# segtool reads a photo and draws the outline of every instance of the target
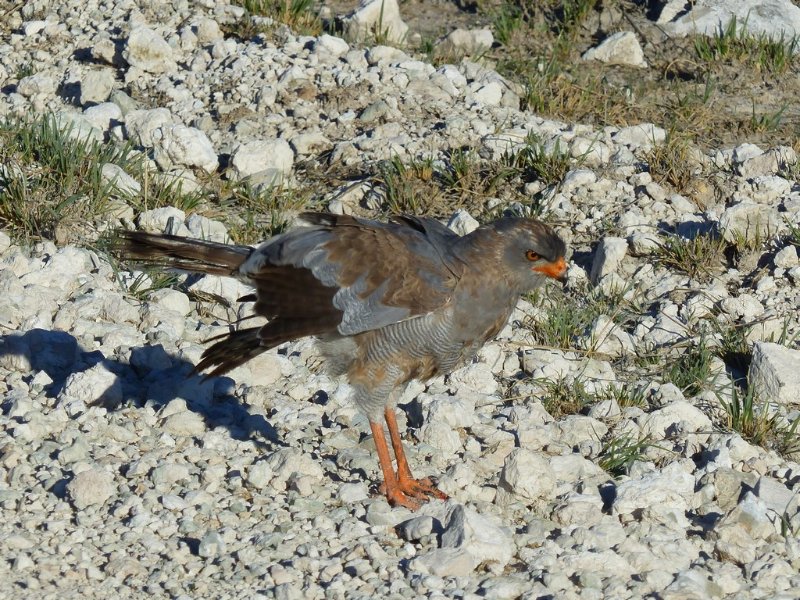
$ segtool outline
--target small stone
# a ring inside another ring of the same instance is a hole
[[[397,0],[361,0],[359,7],[343,19],[346,38],[359,40],[372,35],[379,29],[380,35],[390,43],[399,43],[404,41],[409,29],[407,24],[402,20]]]
[[[267,172],[277,172],[281,174],[281,179],[288,177],[291,173],[294,159],[294,155],[289,143],[282,139],[277,138],[269,140],[259,140],[241,144],[233,153],[231,157],[231,164],[233,177],[238,180],[249,178],[258,178],[259,174],[263,174]]]
[[[789,269],[796,266],[800,263],[796,247],[792,245],[788,245],[776,253],[772,263],[778,268]]]
[[[396,528],[400,536],[407,541],[416,541],[432,533],[434,526],[434,520],[431,516],[423,515],[408,520],[401,523]]]
[[[139,194],[141,190],[141,185],[120,167],[112,163],[104,163],[101,169],[101,177],[104,183],[109,186],[111,192],[119,194],[126,197],[135,196]]]
[[[198,436],[204,434],[207,428],[203,417],[199,414],[192,411],[185,411],[171,415],[164,420],[163,425],[164,430],[174,435],[189,436]]]
[[[153,74],[174,72],[177,68],[170,45],[159,35],[150,28],[143,26],[138,26],[131,31],[123,55],[124,59],[132,66]]]
[[[110,70],[105,69],[87,71],[81,79],[80,86],[80,100],[81,104],[85,105],[89,103],[101,103],[107,100],[113,88],[115,80],[114,75]]]
[[[198,167],[209,173],[214,172],[218,166],[218,158],[213,146],[204,132],[198,129],[181,125],[168,125],[153,131],[155,161],[164,169],[168,169],[174,166],[191,167]]]
[[[79,509],[83,509],[89,506],[103,504],[116,493],[113,474],[99,467],[93,467],[75,475],[71,481],[67,484],[66,489],[74,505]]]
[[[549,462],[539,454],[523,448],[516,448],[506,458],[501,473],[497,499],[498,503],[512,500],[508,496],[515,497],[525,501],[532,501],[550,494],[555,487],[556,479]],[[508,494],[500,494],[501,489]]]
[[[639,67],[645,67],[647,66],[642,49],[635,33],[631,31],[624,31],[613,34],[607,38],[597,46],[586,51],[582,56],[583,60],[594,60],[610,64],[625,65]]]
[[[205,558],[214,558],[225,553],[226,545],[221,535],[215,531],[210,531],[204,535],[198,546],[198,555]]]
[[[461,236],[467,235],[479,227],[480,223],[465,210],[463,209],[457,209],[450,218],[447,224],[447,227],[456,233]]]
[[[757,342],[754,346],[751,364],[749,370],[748,381],[753,387],[759,397],[770,402],[775,402],[791,405],[800,404],[800,350],[794,350],[778,344],[767,342]]]
[[[590,279],[595,285],[605,276],[615,271],[621,263],[627,252],[628,244],[624,238],[610,237],[606,237],[601,241],[596,250],[590,275]]]

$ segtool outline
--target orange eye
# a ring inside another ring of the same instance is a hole
[[[536,261],[540,259],[540,257],[538,254],[531,250],[527,250],[525,255],[527,259],[528,260],[532,262]]]

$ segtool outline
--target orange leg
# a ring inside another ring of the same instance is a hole
[[[415,479],[412,474],[405,455],[399,431],[395,413],[393,408],[387,407],[384,414],[397,464],[397,483],[399,488],[404,494],[426,502],[429,496],[445,500],[449,497],[436,488],[432,482],[427,478],[420,480]]]
[[[408,496],[401,488],[399,484],[398,478],[395,474],[384,433],[382,424],[376,423],[370,421],[370,426],[375,443],[380,465],[383,473],[385,493],[390,504],[394,506],[399,505],[404,506],[412,510],[417,510],[420,506],[420,502]]]

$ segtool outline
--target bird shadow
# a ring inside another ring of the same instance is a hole
[[[285,446],[273,425],[262,414],[253,414],[232,393],[234,386],[232,379],[225,377],[207,378],[193,372],[193,365],[183,358],[170,354],[159,344],[132,348],[129,361],[106,357],[98,350],[83,348],[75,337],[64,331],[41,329],[32,329],[23,333],[14,333],[0,336],[0,363],[12,370],[30,373],[22,379],[29,384],[38,384],[48,398],[63,399],[63,393],[71,378],[100,365],[116,377],[107,380],[103,390],[94,390],[92,405],[100,405],[110,410],[117,410],[125,406],[150,407],[159,410],[178,397],[186,402],[187,409],[201,415],[209,430],[221,427],[228,430],[234,439],[251,441],[263,448],[271,444]],[[0,404],[0,409],[7,414],[16,397],[12,390]]]

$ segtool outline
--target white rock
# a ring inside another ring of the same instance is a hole
[[[39,94],[51,95],[55,93],[57,82],[49,75],[42,73],[37,73],[22,78],[17,85],[16,91],[23,96],[30,97]]]
[[[785,229],[785,225],[777,208],[747,201],[742,201],[727,208],[720,217],[718,226],[722,233],[724,239],[729,242],[736,242],[741,238],[749,242],[767,239],[777,234]]]
[[[122,120],[122,113],[119,107],[115,104],[111,102],[104,102],[87,108],[83,113],[84,118],[93,126],[102,131],[108,131],[111,127],[113,123]]]
[[[347,38],[360,39],[375,35],[383,36],[391,43],[400,43],[404,42],[409,29],[407,24],[402,20],[397,0],[361,0],[359,7],[343,19],[345,33]]]
[[[458,391],[464,389],[488,395],[494,394],[498,389],[498,385],[490,366],[484,363],[473,363],[461,368],[451,373],[448,380],[450,387]]]
[[[410,541],[416,541],[432,533],[434,526],[434,519],[430,516],[426,515],[422,515],[400,523],[397,527],[398,532],[403,539]]]
[[[673,21],[663,24],[664,29],[671,35],[685,36],[697,33],[712,36],[717,34],[720,27],[724,27],[736,16],[738,28],[745,26],[748,33],[756,36],[762,34],[777,40],[781,38],[788,39],[800,34],[800,9],[788,0],[740,0],[736,2],[722,2],[718,0],[697,0],[690,5],[691,9]]]
[[[463,446],[460,436],[451,426],[444,422],[430,421],[423,424],[419,431],[419,438],[425,443],[439,450],[446,455],[452,455],[462,450]]]
[[[588,333],[588,340],[586,341],[587,349],[614,357],[620,357],[626,354],[631,354],[635,353],[635,346],[632,336],[615,324],[611,318],[606,315],[600,315],[595,320]]]
[[[800,404],[800,351],[791,349],[778,344],[767,342],[757,342],[754,346],[752,359],[749,370],[748,381],[754,388],[758,396],[762,401],[789,404]]]
[[[613,140],[618,144],[622,144],[633,149],[648,150],[654,146],[663,143],[666,139],[666,132],[664,129],[652,124],[647,123],[621,128],[612,136]]]
[[[482,563],[495,563],[499,567],[504,567],[512,559],[513,542],[508,529],[497,525],[487,517],[479,514],[475,511],[462,505],[456,505],[451,512],[441,536],[441,548],[464,549],[473,557],[475,567]]]
[[[207,44],[223,38],[224,35],[218,23],[214,19],[206,17],[199,17],[194,21],[192,29],[196,36],[199,44]]]
[[[490,49],[495,41],[491,30],[485,29],[465,30],[467,29],[456,28],[447,35],[441,43],[437,44],[437,49],[444,54],[449,53],[462,56],[481,53]]]
[[[640,478],[625,481],[617,486],[617,494],[613,504],[614,513],[620,515],[641,515],[642,509],[647,509],[656,517],[666,513],[677,521],[685,519],[684,514],[694,493],[694,477],[685,471],[679,463],[672,463],[660,471],[648,473]]]
[[[123,398],[122,385],[117,376],[106,368],[102,363],[98,364],[86,370],[70,374],[58,396],[58,405],[65,405],[75,401],[83,402],[87,405],[100,404],[107,406],[115,407],[119,405]]]
[[[631,31],[624,31],[613,34],[607,38],[597,46],[586,51],[582,57],[585,60],[594,60],[610,64],[626,65],[640,67],[645,67],[647,66],[642,49],[635,33]]]
[[[109,186],[111,193],[119,194],[123,196],[137,196],[141,190],[140,184],[123,170],[122,168],[112,163],[104,163],[101,169],[101,177],[104,183]]]
[[[480,223],[469,214],[469,212],[463,209],[457,209],[452,215],[447,223],[447,227],[456,233],[461,236],[467,235],[479,227]]]
[[[592,283],[596,284],[605,276],[617,270],[627,252],[628,244],[624,238],[610,237],[606,237],[601,241],[596,250],[592,265],[590,276]]]
[[[315,54],[321,59],[330,60],[330,58],[337,58],[349,52],[350,47],[346,41],[338,37],[332,36],[328,34],[323,34],[317,38],[314,48]]]
[[[164,430],[174,435],[185,436],[199,436],[206,432],[207,427],[203,418],[200,414],[189,410],[173,414],[165,418],[162,425]]]
[[[231,157],[232,176],[238,181],[249,177],[257,180],[260,173],[275,172],[279,175],[278,179],[286,178],[291,174],[294,158],[294,154],[288,142],[280,138],[253,141],[242,144],[234,151]]]
[[[273,474],[272,470],[266,460],[261,460],[251,465],[247,471],[247,480],[249,484],[253,486],[258,490],[262,490],[268,485],[272,478]]]
[[[101,103],[107,100],[113,88],[115,80],[113,72],[105,68],[103,69],[91,70],[85,73],[81,79],[80,84],[80,102],[84,105],[88,103]]]
[[[189,231],[184,226],[185,214],[182,210],[172,207],[162,207],[140,213],[137,222],[139,228],[146,232],[157,233],[163,233],[167,232],[177,235],[189,236]]]
[[[186,226],[192,237],[204,240],[221,243],[230,243],[230,238],[227,229],[223,223],[195,213],[192,213],[186,220]]]
[[[211,142],[202,130],[179,124],[161,127],[153,132],[155,161],[164,169],[168,169],[174,166],[193,167],[198,167],[209,173],[214,172],[218,166],[218,157]]]
[[[792,245],[788,245],[776,253],[772,263],[779,268],[790,269],[796,266],[800,263],[796,247]]]
[[[117,492],[113,475],[103,468],[96,466],[76,474],[66,487],[67,492],[73,503],[79,509],[83,509],[93,505],[102,505]]]
[[[539,454],[523,448],[517,448],[506,457],[500,477],[497,502],[502,503],[511,501],[515,498],[530,502],[549,495],[555,487],[556,479],[548,460]],[[501,490],[508,494],[500,494]]]
[[[150,294],[148,298],[148,302],[155,303],[168,310],[174,311],[183,316],[189,315],[192,305],[187,295],[180,291],[169,288],[164,288],[155,291]]]
[[[122,57],[132,66],[150,73],[173,73],[177,68],[170,45],[158,34],[146,26],[138,26],[131,31]]]
[[[475,568],[473,557],[465,549],[441,548],[429,552],[410,561],[408,565],[409,570],[442,577],[464,577],[472,574]]]
[[[751,321],[764,314],[765,310],[763,306],[756,297],[751,294],[743,293],[736,297],[722,299],[719,304],[721,310],[735,319],[741,319],[747,322]]]
[[[125,115],[125,128],[128,138],[135,143],[145,147],[152,147],[155,143],[155,139],[154,135],[156,131],[173,123],[173,117],[169,110],[165,108],[155,108],[157,109],[136,110],[132,110]]]
[[[688,430],[684,430],[685,433],[695,433],[703,439],[707,439],[713,428],[712,421],[700,410],[685,400],[671,402],[667,406],[649,413],[643,420],[641,425],[643,434],[652,436],[656,439],[664,439],[670,436],[675,428],[681,424],[688,425]]]
[[[66,111],[62,111],[56,114],[56,119],[59,129],[71,139],[80,142],[103,142],[103,131],[96,127],[81,114]]]

